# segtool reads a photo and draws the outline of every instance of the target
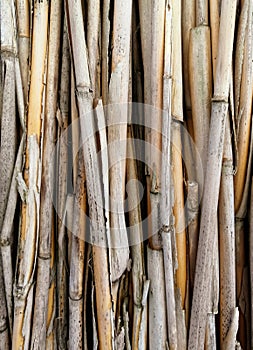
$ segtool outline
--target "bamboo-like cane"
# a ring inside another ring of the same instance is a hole
[[[181,4],[182,0],[178,0],[180,1],[173,2],[172,21],[172,79],[173,77],[172,84],[172,102],[171,111],[173,118],[178,120],[183,121],[183,92],[182,69],[182,60],[177,58],[182,57],[181,29],[181,15],[182,17],[181,8]]]
[[[248,15],[248,11],[249,1],[244,1],[243,4],[241,11],[238,25],[237,38],[235,52],[235,68],[234,79],[235,101],[235,115],[238,123],[239,115],[240,93],[241,88],[242,72],[244,56],[244,49],[246,34]]]
[[[213,255],[211,247],[213,247],[214,243],[213,227],[216,219],[216,213],[218,201],[219,190],[223,148],[225,129],[225,120],[227,113],[228,105],[227,101],[228,99],[230,76],[232,61],[232,53],[234,36],[236,5],[236,1],[232,0],[226,2],[222,2],[220,26],[218,56],[217,60],[215,84],[214,85],[214,98],[212,104],[212,109],[207,164],[201,217],[199,243],[196,266],[191,317],[188,349],[195,349],[204,347],[204,340],[207,311],[207,301],[209,294],[211,264]]]
[[[0,189],[1,193],[0,202],[0,232],[2,229],[3,221],[5,216],[5,212],[8,200],[8,196],[11,184],[12,175],[15,163],[16,143],[16,107],[15,84],[15,57],[17,54],[17,47],[15,39],[15,18],[14,5],[13,1],[4,1],[1,7],[1,55],[4,67],[2,79],[3,79],[2,86],[3,89],[2,94],[3,99],[2,103],[1,118],[1,146],[0,159],[1,163],[0,174]]]
[[[66,131],[68,125],[69,109],[70,109],[69,102],[70,69],[69,45],[67,31],[66,16],[64,16],[62,54],[61,75],[59,104],[60,110],[58,113],[58,139],[57,160],[58,170],[57,168],[58,180],[57,185],[58,189],[57,194],[57,211],[58,217],[57,238],[58,236],[57,244],[57,257],[56,261],[57,267],[57,324],[56,328],[57,338],[57,346],[61,349],[66,349],[67,335],[67,285],[68,287],[66,265],[67,258],[65,234],[64,212],[67,193],[67,179],[68,175],[67,171],[68,153],[68,135]]]
[[[188,196],[187,197],[187,213],[188,231],[189,263],[189,267],[190,277],[189,275],[190,283],[190,289],[193,290],[195,270],[197,251],[198,244],[199,226],[198,217],[199,219],[199,202],[198,183],[194,182],[188,182],[187,187]]]
[[[196,0],[183,0],[182,3],[182,41],[183,65],[184,99],[186,108],[187,118],[187,122],[191,115],[191,102],[189,82],[189,75],[190,71],[189,62],[189,51],[190,45],[189,47],[190,33],[191,29],[195,27],[195,6]]]
[[[207,26],[209,22],[208,17],[209,13],[208,5],[208,1],[206,0],[197,0],[196,3],[196,25],[197,27],[203,25]]]
[[[157,2],[152,1],[151,5],[145,1],[139,1],[141,36],[144,70],[144,101],[146,105],[144,111],[146,119],[150,118],[150,127],[145,127],[145,156],[147,179],[147,200],[153,214],[149,224],[150,246],[154,249],[161,249],[161,241],[157,233],[160,227],[158,212],[159,201],[161,185],[161,157],[160,153],[162,145],[161,131],[162,127],[161,116],[163,83],[162,79],[163,69],[164,45],[165,25],[165,1],[161,0]],[[149,23],[152,23],[152,31]],[[151,105],[155,108],[151,108],[147,105]]]
[[[237,213],[240,207],[241,202],[244,189],[244,185],[246,176],[247,166],[247,162],[250,139],[250,135],[252,110],[253,82],[253,71],[252,67],[253,51],[253,46],[252,42],[253,34],[253,16],[252,11],[253,5],[249,0],[249,3],[246,34],[245,45],[242,49],[244,50],[242,71],[241,82],[239,107],[238,111],[237,120],[239,117],[238,126],[238,169],[235,178],[234,189],[235,187],[235,212]]]
[[[109,54],[110,46],[109,48],[110,28],[110,20],[109,16],[110,10],[110,5],[111,1],[109,0],[105,0],[103,3],[102,19],[101,30],[101,37],[102,41],[101,46],[101,50],[102,72],[102,84],[101,82],[102,88],[102,94],[103,104],[106,106],[108,103],[108,99],[109,77]]]
[[[251,162],[250,156],[252,151],[252,147],[250,138],[252,126],[252,107],[253,85],[253,72],[252,68],[253,48],[252,44],[253,30],[253,23],[252,4],[249,0],[247,10],[244,10],[245,3],[242,8],[240,34],[237,40],[243,40],[242,36],[245,32],[244,47],[239,43],[237,44],[236,53],[237,72],[235,73],[237,80],[235,80],[235,105],[237,124],[238,148],[238,163],[237,172],[234,179],[235,203],[236,229],[236,262],[237,284],[237,298],[239,301],[240,321],[239,332],[240,336],[239,338],[243,348],[246,346],[246,340],[249,344],[249,333],[246,338],[245,334],[249,332],[249,326],[248,309],[244,309],[240,300],[247,295],[246,281],[244,280],[245,274],[245,265],[247,264],[244,253],[246,241],[245,236],[245,219],[247,208],[247,199],[249,195],[249,186],[248,173],[249,169],[248,167]],[[245,29],[245,17],[247,14],[247,25]],[[250,300],[246,298],[246,305]]]
[[[215,80],[216,72],[216,65],[218,50],[219,30],[219,24],[220,20],[219,11],[219,0],[213,0],[209,2],[209,9],[211,37],[212,57],[212,65],[213,77],[213,81]]]
[[[0,308],[0,316],[1,314],[0,321],[0,345],[1,349],[6,350],[10,349],[10,345],[11,343],[9,339],[9,338],[8,315],[6,302],[5,297],[5,291],[3,277],[2,261],[2,257],[0,257]]]
[[[196,148],[200,155],[204,172],[205,174],[208,143],[208,137],[210,120],[211,108],[212,82],[211,55],[210,30],[208,26],[200,26],[191,30],[190,34],[189,53],[189,67],[190,89],[192,108],[193,131]],[[201,178],[202,172],[198,170],[196,172],[196,178],[199,186],[199,190],[202,192],[203,183]]]
[[[225,349],[224,342],[231,326],[232,319],[236,304],[236,288],[235,265],[235,238],[234,217],[232,213],[234,212],[234,202],[233,179],[233,163],[232,152],[231,137],[229,121],[229,117],[227,117],[226,124],[225,141],[223,155],[223,159],[219,205],[219,243],[220,265],[220,344],[222,349]]]
[[[114,28],[113,37],[112,66],[112,71],[109,88],[109,103],[113,105],[108,111],[108,132],[110,179],[110,196],[111,200],[110,205],[111,235],[112,253],[111,269],[112,282],[118,280],[126,268],[129,257],[129,252],[127,235],[124,214],[124,204],[125,188],[126,144],[128,109],[126,103],[128,102],[129,76],[130,35],[131,29],[132,1],[125,3],[120,0],[117,0],[114,5],[114,19],[113,24]],[[118,104],[124,104],[124,106],[115,107],[116,102]],[[114,152],[117,147],[117,153]],[[124,50],[121,49],[124,45]]]
[[[141,322],[143,315],[143,307],[142,303],[143,293],[143,287],[145,271],[143,252],[143,238],[141,222],[141,216],[139,200],[139,191],[136,183],[137,179],[137,174],[132,140],[131,139],[131,131],[129,127],[128,132],[128,146],[127,153],[128,157],[127,162],[127,180],[129,184],[127,189],[128,195],[129,218],[130,230],[130,248],[132,260],[132,272],[133,294],[133,315],[132,338],[132,349],[138,349],[138,345],[140,341],[140,332]]]
[[[167,0],[166,5],[165,30],[164,66],[163,99],[162,130],[162,159],[161,182],[161,214],[162,236],[163,254],[165,277],[166,306],[167,318],[167,325],[168,343],[171,348],[177,348],[177,324],[175,299],[173,255],[172,250],[172,206],[173,202],[171,196],[171,170],[170,166],[171,160],[171,105],[172,83],[171,73],[172,67],[172,19],[171,2]]]
[[[74,208],[73,213],[73,220],[71,240],[70,263],[69,290],[69,344],[70,348],[82,348],[83,330],[83,290],[84,272],[85,250],[85,228],[86,222],[85,218],[86,212],[86,201],[85,176],[83,160],[83,155],[81,151],[79,151],[78,156],[79,160],[78,165],[78,174],[75,192]]]
[[[147,255],[148,271],[148,277],[150,281],[149,304],[149,347],[153,349],[165,349],[167,337],[166,312],[165,285],[164,275],[163,260],[163,255],[161,250],[153,250],[148,247]]]
[[[92,88],[94,92],[96,97],[100,97],[100,90],[98,87],[100,83],[97,78],[98,73],[97,70],[100,65],[99,42],[99,37],[100,15],[100,3],[98,0],[94,1],[88,1],[87,26],[87,46],[89,61],[89,68],[91,80]]]
[[[48,293],[48,301],[47,316],[46,331],[47,329],[46,338],[46,349],[53,350],[57,348],[56,333],[55,320],[56,322],[56,281],[55,270],[56,264],[55,257],[56,259],[55,248],[55,232],[54,221],[52,224],[51,253],[50,266],[50,281]]]
[[[84,33],[83,28],[83,19],[80,1],[73,3],[67,2],[67,9],[69,20],[69,28],[74,64],[77,98],[79,110],[82,136],[84,142],[83,147],[84,159],[87,181],[88,200],[90,211],[92,237],[94,241],[93,250],[94,273],[96,290],[96,300],[98,323],[99,343],[100,349],[112,349],[112,334],[111,311],[111,294],[109,281],[108,262],[107,252],[105,246],[106,242],[104,212],[98,203],[103,203],[101,185],[98,166],[98,162],[96,158],[96,147],[93,121],[91,113],[92,111],[92,96],[90,92],[90,83]],[[90,129],[92,137],[86,139],[85,136]]]
[[[180,126],[177,122],[173,121],[172,128],[172,151],[171,155],[172,159],[172,167],[174,194],[175,198],[174,200],[173,213],[175,217],[176,240],[177,246],[177,251],[178,267],[176,273],[176,284],[180,291],[182,308],[183,310],[185,306],[186,286],[187,275],[186,258],[186,234],[185,229],[184,206],[184,198],[183,179],[182,156],[182,146],[181,141]]]
[[[28,96],[28,88],[29,74],[30,42],[30,7],[29,0],[17,0],[16,3],[17,12],[18,26],[18,37],[19,57],[21,69],[22,82],[24,95],[24,100],[27,104]]]
[[[54,176],[55,160],[52,156],[55,149],[56,125],[57,98],[59,63],[60,37],[62,0],[55,0],[51,2],[50,11],[50,24],[49,41],[47,71],[47,82],[45,102],[45,110],[42,165],[41,194],[40,197],[41,202],[40,209],[38,266],[37,277],[35,300],[35,309],[33,321],[32,339],[31,344],[35,350],[42,346],[46,346],[46,331],[47,307],[48,303],[53,303],[49,299],[48,291],[50,283],[51,238],[52,232],[53,210],[52,198],[53,200],[53,190]]]
[[[2,69],[1,114],[1,119],[0,123],[1,131],[0,140],[1,138],[0,160],[2,165],[0,169],[0,189],[1,193],[0,200],[0,239],[2,266],[1,270],[3,273],[5,288],[5,296],[8,313],[10,334],[12,334],[13,304],[13,275],[12,262],[13,222],[17,200],[17,196],[16,177],[22,166],[22,154],[24,143],[24,135],[22,136],[18,152],[16,157],[17,139],[16,129],[17,125],[16,112],[17,107],[23,133],[25,128],[24,123],[24,103],[22,87],[19,60],[17,57],[16,26],[14,1],[4,2],[1,5],[1,23],[0,27],[1,41],[1,60],[3,65]]]
[[[27,188],[26,198],[22,205],[20,236],[19,240],[20,244],[20,248],[17,261],[14,301],[15,305],[14,315],[13,338],[12,348],[15,349],[22,347],[27,348],[29,344],[30,330],[27,326],[26,333],[24,333],[25,322],[31,318],[31,311],[30,307],[33,299],[33,290],[32,286],[37,256],[38,233],[39,227],[39,211],[40,207],[39,198],[41,165],[40,164],[40,150],[39,146],[41,131],[41,119],[43,100],[44,82],[45,64],[47,41],[48,13],[48,2],[36,2],[34,9],[33,41],[32,50],[31,81],[30,93],[29,97],[27,142],[25,179]]]
[[[249,252],[250,260],[249,258],[250,270],[250,296],[252,301],[253,295],[253,251],[253,185],[252,176],[251,178],[251,188],[250,207],[250,231],[249,243],[250,245]],[[251,311],[250,309],[251,317],[251,321],[253,318],[253,303],[251,303]],[[253,323],[251,323],[251,335],[252,333],[253,327]],[[253,340],[251,336],[251,348],[253,345]]]

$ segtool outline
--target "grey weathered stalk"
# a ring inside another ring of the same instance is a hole
[[[130,42],[132,6],[132,1],[126,2],[118,0],[114,4],[114,14],[113,25],[114,29],[113,38],[112,63],[112,71],[109,86],[109,102],[112,106],[108,108],[108,116],[107,120],[108,132],[108,141],[110,196],[110,219],[111,229],[110,233],[111,237],[111,276],[113,282],[120,278],[127,266],[129,255],[128,241],[124,213],[125,181],[127,125],[128,113],[129,73]],[[121,49],[124,45],[124,50]]]
[[[219,244],[220,266],[220,340],[221,348],[226,350],[224,343],[232,323],[233,316],[236,305],[236,287],[235,264],[235,241],[234,210],[233,169],[233,161],[230,126],[229,121],[229,116],[227,116],[226,121],[225,141],[224,145],[220,191],[219,202]],[[236,337],[237,329],[235,329],[234,340]]]
[[[58,291],[56,300],[57,306],[57,318],[56,331],[57,345],[59,349],[66,349],[67,335],[67,284],[67,274],[66,263],[67,259],[66,238],[66,229],[64,219],[64,212],[66,203],[67,191],[68,165],[68,132],[67,132],[69,112],[70,107],[69,102],[70,67],[69,44],[67,31],[66,16],[64,16],[63,32],[62,55],[61,74],[59,104],[59,111],[57,112],[58,126],[57,160],[57,183],[56,206],[56,210],[58,215],[57,238],[56,260],[57,270],[57,291]]]
[[[200,228],[199,244],[198,248],[192,306],[188,349],[202,348],[204,344],[205,327],[207,318],[207,300],[209,296],[209,291],[211,266],[213,254],[212,250],[214,246],[214,236],[213,227],[216,219],[219,192],[224,139],[225,131],[225,119],[227,115],[230,76],[232,61],[232,55],[234,36],[236,5],[236,1],[232,0],[226,2],[222,2],[220,26],[219,39],[219,45],[214,88],[214,94],[212,104],[211,122],[210,127],[207,163],[202,210]]]
[[[163,259],[163,252],[160,250],[153,250],[148,247],[147,249],[148,277],[150,281],[149,302],[149,316],[148,320],[149,324],[149,347],[155,350],[162,349],[166,349],[167,334],[166,315],[166,307],[165,284],[164,270]]]
[[[133,143],[131,139],[132,134],[129,128],[128,133],[127,164],[127,179],[128,183],[127,188],[130,231],[130,235],[129,239],[132,262],[132,267],[131,271],[132,273],[133,295],[133,315],[132,338],[132,348],[137,350],[140,339],[140,330],[143,313],[143,307],[142,303],[143,293],[143,287],[145,275],[145,269],[143,256],[144,252],[143,247],[143,235],[141,221],[141,215],[139,199],[139,190],[137,184],[137,175],[135,157],[135,153],[133,147]]]
[[[106,246],[106,239],[105,220],[103,210],[101,203],[103,203],[102,188],[100,179],[98,159],[96,157],[95,129],[92,108],[92,97],[88,66],[85,38],[83,28],[83,21],[82,10],[80,1],[74,2],[66,1],[69,21],[69,28],[74,65],[77,99],[79,110],[83,148],[84,161],[87,181],[87,191],[90,214],[91,226],[91,232],[93,243],[93,256],[94,274],[96,293],[99,341],[100,349],[112,349],[112,336],[111,307],[111,296],[109,280],[108,261]]]
[[[42,171],[40,198],[41,203],[40,208],[39,235],[39,245],[38,258],[37,277],[32,334],[31,344],[34,349],[46,348],[47,316],[48,295],[50,284],[50,265],[51,253],[52,221],[54,220],[53,211],[54,184],[55,164],[55,160],[54,153],[55,149],[56,127],[57,99],[59,68],[60,37],[62,0],[55,0],[51,2],[50,11],[50,21],[49,42],[47,66],[47,82],[45,100],[45,108],[43,136]]]

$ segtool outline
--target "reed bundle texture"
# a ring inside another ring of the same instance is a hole
[[[253,144],[252,104],[253,94],[253,1],[247,0],[0,0],[0,289],[0,350],[60,349],[143,350],[212,350],[253,349],[253,179],[252,166]]]

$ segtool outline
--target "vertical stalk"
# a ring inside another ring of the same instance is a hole
[[[129,251],[124,212],[125,183],[126,151],[127,126],[128,110],[127,106],[129,89],[129,67],[131,28],[132,6],[132,1],[125,3],[121,0],[116,0],[114,4],[113,35],[112,68],[109,89],[109,102],[112,106],[108,110],[108,140],[109,148],[108,152],[109,156],[110,192],[110,202],[111,242],[112,246],[111,257],[111,274],[113,282],[117,281],[126,269],[129,257]],[[114,152],[117,147],[117,153]],[[124,50],[121,49],[124,45]]]
[[[91,223],[91,233],[93,241],[93,253],[94,273],[96,292],[96,302],[98,323],[99,345],[100,349],[112,349],[112,333],[111,310],[111,294],[109,281],[108,260],[107,251],[105,247],[106,242],[105,221],[103,209],[98,203],[103,203],[102,190],[96,153],[95,133],[92,114],[92,95],[90,91],[90,83],[85,38],[83,28],[83,19],[80,0],[74,3],[66,1],[69,23],[69,30],[73,56],[77,97],[80,117],[82,140],[83,138],[83,151],[87,182],[87,191]],[[90,133],[91,137],[85,138]]]
[[[62,0],[52,0],[50,7],[50,21],[49,42],[47,68],[47,81],[45,101],[45,111],[43,137],[42,172],[40,200],[39,244],[37,278],[35,298],[32,337],[32,347],[37,350],[42,346],[46,347],[46,333],[47,305],[51,302],[49,299],[50,275],[52,224],[54,219],[53,206],[52,202],[54,194],[54,187],[55,160],[52,156],[55,149],[56,127],[57,99],[59,63],[60,37]]]
[[[235,264],[235,238],[234,215],[233,217],[234,209],[233,171],[233,163],[231,139],[231,135],[229,121],[229,116],[227,116],[226,122],[225,141],[223,154],[223,158],[219,204],[219,243],[220,265],[220,341],[221,349],[224,349],[224,342],[230,329],[234,312],[236,305],[236,287]],[[235,332],[234,338],[236,338],[236,334]]]
[[[137,176],[135,159],[131,131],[129,127],[128,132],[128,146],[127,153],[128,157],[127,162],[127,175],[128,189],[127,187],[128,197],[129,220],[130,228],[130,247],[132,262],[132,272],[133,294],[133,315],[132,338],[132,348],[137,350],[140,339],[140,330],[143,313],[143,307],[142,303],[143,293],[143,287],[145,274],[143,242],[143,238],[141,221],[141,216],[139,200],[139,190],[137,184]]]
[[[26,198],[22,205],[19,244],[19,249],[17,261],[14,296],[14,304],[15,306],[14,313],[13,340],[12,349],[26,348],[29,346],[30,332],[29,327],[24,334],[23,327],[24,320],[29,320],[31,316],[31,311],[30,307],[33,299],[33,288],[31,288],[33,281],[35,268],[37,261],[37,252],[39,228],[39,216],[40,204],[39,197],[41,169],[40,158],[41,116],[44,112],[43,107],[44,80],[47,43],[48,15],[48,2],[36,2],[34,6],[34,17],[33,36],[32,53],[31,76],[27,125],[27,138],[26,161],[24,176],[26,183]]]
[[[56,284],[57,288],[57,324],[56,329],[57,345],[59,349],[66,349],[67,335],[67,278],[66,263],[67,259],[66,238],[66,229],[64,221],[64,211],[66,203],[67,191],[67,184],[68,172],[67,168],[68,158],[68,135],[67,131],[69,114],[70,114],[69,97],[70,73],[70,68],[69,45],[67,32],[66,15],[64,16],[63,31],[62,55],[60,88],[59,105],[60,109],[57,114],[58,116],[58,137],[57,162],[58,167],[57,172],[57,212],[58,216],[57,237],[57,280]]]
[[[233,0],[222,3],[219,38],[219,43],[215,82],[214,87],[214,98],[212,104],[212,109],[208,152],[206,173],[204,190],[200,228],[199,244],[197,258],[191,315],[189,339],[188,349],[195,349],[204,347],[204,340],[207,311],[207,302],[211,277],[210,273],[212,260],[213,257],[212,252],[214,244],[214,236],[213,227],[215,223],[219,192],[225,127],[225,119],[227,115],[229,86],[232,61],[232,55],[234,36],[236,5],[236,1]]]
[[[163,255],[161,250],[153,250],[148,247],[147,250],[148,277],[150,281],[149,304],[149,347],[152,349],[165,349],[166,347],[167,334],[166,323],[166,310],[165,289],[165,285],[163,263]]]
[[[30,48],[30,7],[29,0],[17,0],[16,3],[17,10],[18,28],[18,40],[19,56],[21,69],[22,83],[23,86],[24,100],[26,104],[28,100],[28,92],[29,70]]]

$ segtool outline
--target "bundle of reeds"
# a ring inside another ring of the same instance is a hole
[[[0,34],[1,40],[0,75],[0,349],[160,349],[224,349],[253,349],[253,182],[252,165],[253,143],[252,105],[253,93],[253,0],[197,0],[141,0],[137,1],[109,0],[0,0]]]

